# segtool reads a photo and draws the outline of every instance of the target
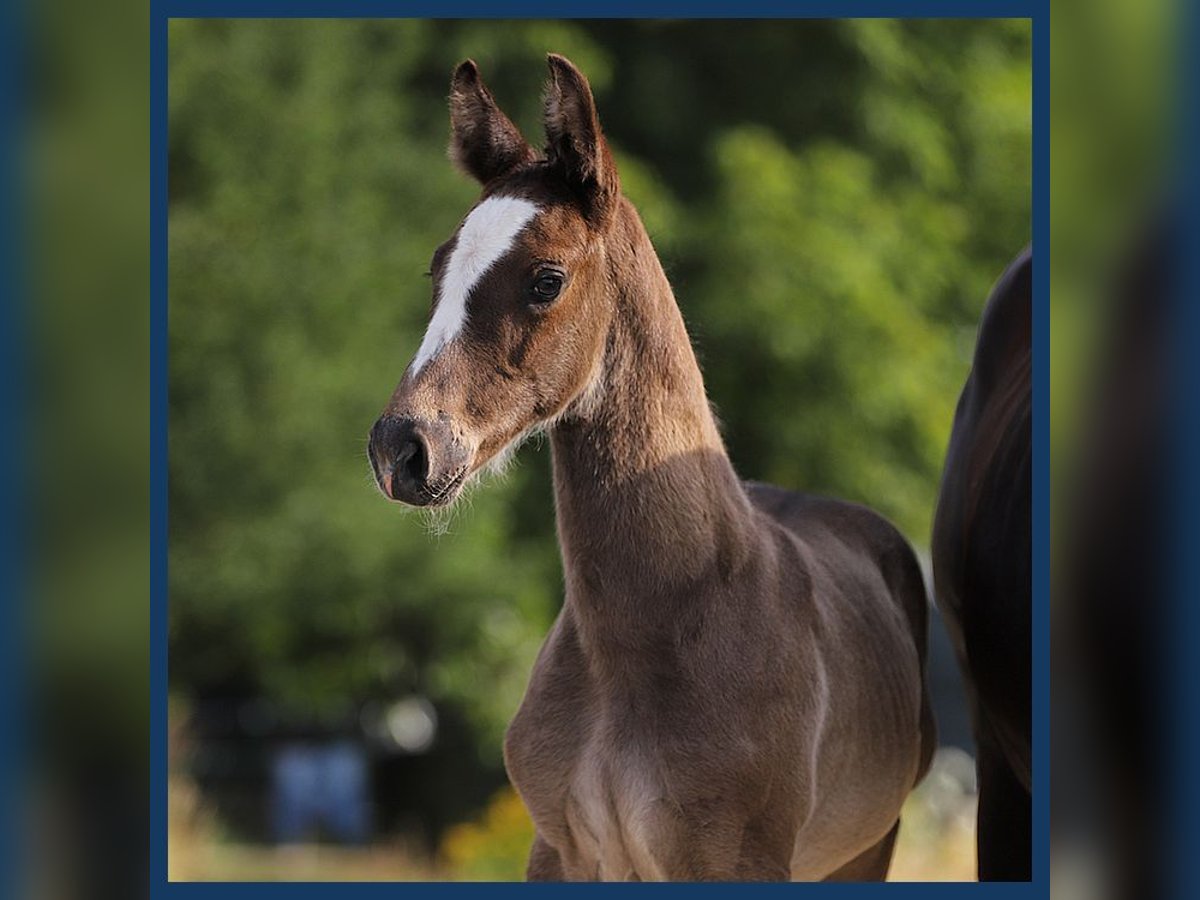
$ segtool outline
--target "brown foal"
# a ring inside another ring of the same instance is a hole
[[[636,210],[623,195],[586,78],[567,60],[552,54],[545,112],[546,150],[536,153],[497,106],[471,60],[457,67],[451,91],[452,158],[483,185],[482,197],[432,259],[435,307],[424,340],[370,436],[369,455],[380,488],[390,499],[424,507],[449,505],[469,479],[539,429],[551,434],[558,533],[565,573],[566,601],[540,653],[504,745],[507,768],[537,827],[527,872],[529,880],[883,880],[887,874],[903,801],[928,768],[936,740],[925,684],[927,600],[921,573],[909,545],[889,523],[865,507],[739,480],[728,459],[674,295]]]

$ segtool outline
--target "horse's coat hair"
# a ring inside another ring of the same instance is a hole
[[[426,507],[449,504],[467,482],[533,432],[548,431],[552,448],[556,515],[566,591],[565,603],[537,659],[523,702],[505,736],[505,764],[537,827],[527,872],[530,880],[881,880],[887,873],[903,800],[927,770],[936,741],[924,680],[927,604],[922,576],[911,548],[891,525],[864,507],[741,481],[730,464],[674,294],[637,212],[625,197],[586,80],[566,59],[552,55],[545,107],[546,154],[536,155],[496,105],[471,61],[456,70],[450,94],[453,158],[484,185],[480,204],[434,258],[435,321],[457,323],[454,339],[410,365],[371,434],[369,456],[381,489],[391,498]],[[538,209],[487,266],[479,265],[453,314],[440,311],[462,279],[453,250],[478,211],[520,201]],[[535,291],[547,279],[560,285],[546,296]]]
[[[1031,635],[1032,311],[1032,250],[1027,247],[1010,265],[991,292],[981,320],[971,371],[960,395],[946,457],[931,541],[932,562],[939,606],[959,660],[970,704],[976,745],[979,797],[976,836],[979,880],[1028,881],[1032,871]]]

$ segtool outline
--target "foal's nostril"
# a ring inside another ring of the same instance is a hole
[[[429,459],[424,443],[419,435],[413,434],[400,449],[395,462],[395,470],[402,473],[411,483],[419,485],[424,484],[428,478],[429,472]]]
[[[454,497],[454,489],[465,471],[468,458],[466,450],[458,443],[445,423],[389,414],[381,417],[372,430],[370,439],[372,464],[377,482],[384,494],[394,500],[417,506],[423,506],[445,502]]]

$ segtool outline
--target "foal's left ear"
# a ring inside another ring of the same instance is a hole
[[[457,67],[453,75],[449,100],[452,134],[449,150],[451,158],[460,168],[484,184],[533,160],[536,155],[517,128],[500,109],[480,76],[478,68],[473,60],[468,59]]]
[[[545,110],[546,154],[548,163],[559,168],[568,183],[578,194],[589,220],[599,227],[610,221],[620,195],[619,179],[615,165],[600,126],[591,89],[586,77],[565,57],[550,53],[548,60],[550,79],[546,89]]]

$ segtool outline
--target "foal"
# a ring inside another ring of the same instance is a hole
[[[483,185],[482,198],[432,258],[434,308],[427,333],[370,437],[369,456],[380,488],[389,498],[417,506],[449,505],[469,478],[540,428],[551,433],[558,531],[567,595],[505,740],[505,764],[537,827],[527,872],[529,880],[883,880],[888,870],[903,800],[928,769],[936,738],[924,682],[927,607],[923,581],[912,551],[894,527],[864,507],[741,481],[730,466],[674,296],[635,208],[623,197],[586,78],[566,59],[551,54],[545,112],[546,151],[537,154],[498,107],[471,60],[456,69],[450,98],[452,158]]]

